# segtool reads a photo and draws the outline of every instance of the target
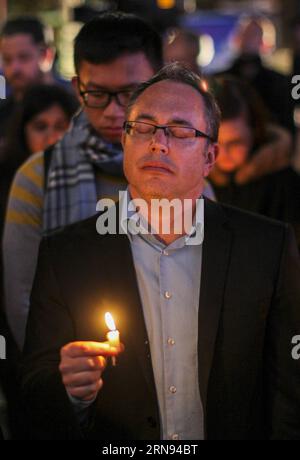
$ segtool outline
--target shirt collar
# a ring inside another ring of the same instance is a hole
[[[134,237],[139,236],[146,240],[151,241],[159,246],[166,246],[161,242],[152,234],[148,230],[148,222],[141,216],[137,212],[132,201],[128,187],[127,190],[121,193],[120,204],[120,226],[123,233],[127,235],[131,243],[132,243]],[[198,200],[197,198],[196,211],[193,220],[193,225],[189,233],[174,241],[170,246],[177,248],[187,245],[200,245],[203,243],[204,235],[204,200],[202,196]],[[137,226],[139,226],[139,233],[136,232]]]

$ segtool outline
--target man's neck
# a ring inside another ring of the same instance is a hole
[[[130,194],[132,200],[141,199],[145,202],[146,207],[140,207],[139,212],[151,227],[152,231],[154,230],[156,238],[167,246],[183,236],[188,234],[192,228],[197,206],[197,200],[201,197],[202,191],[180,198],[172,198],[147,196],[143,197],[139,196],[129,187]],[[169,203],[176,199],[176,208],[170,213],[168,206],[159,208],[157,203],[162,200],[167,200]]]

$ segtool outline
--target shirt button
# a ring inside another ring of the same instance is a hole
[[[166,299],[169,299],[167,300],[171,299],[172,295],[169,291],[165,291],[164,295]]]
[[[175,345],[175,340],[171,338],[169,338],[168,341],[168,345],[172,345],[171,346]]]
[[[163,250],[162,253],[164,256],[168,256],[169,254],[169,252],[167,250]]]
[[[179,435],[177,434],[173,434],[171,437],[172,440],[179,440]]]
[[[175,386],[171,386],[170,385],[169,390],[172,394],[175,394],[177,390]]]

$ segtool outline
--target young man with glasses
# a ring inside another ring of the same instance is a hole
[[[176,65],[170,65],[139,87],[130,100],[122,140],[124,151],[124,171],[129,183],[128,194],[140,208],[143,201],[151,211],[153,200],[190,202],[195,216],[191,233],[162,232],[158,224],[156,235],[141,231],[122,233],[122,227],[137,216],[121,202],[110,208],[110,212],[122,215],[117,231],[101,237],[96,230],[99,216],[94,216],[42,241],[33,291],[26,338],[23,374],[24,401],[32,418],[49,438],[70,439],[84,438],[102,440],[195,440],[300,439],[300,365],[293,357],[293,344],[300,329],[300,265],[293,235],[288,227],[280,223],[202,198],[205,178],[210,172],[218,152],[217,142],[220,114],[213,97],[202,88],[200,77]],[[103,318],[109,309],[116,321],[123,347],[104,342],[107,331]],[[190,242],[199,225],[204,227],[204,240],[193,246]],[[113,367],[107,357],[118,354],[117,365]],[[197,212],[204,200],[204,214]]]
[[[140,82],[146,80],[162,66],[162,49],[160,36],[147,23],[135,16],[117,12],[102,14],[84,26],[75,39],[74,56],[76,75],[73,79],[73,84],[82,105],[82,110],[74,119],[71,129],[51,150],[33,156],[21,167],[16,176],[10,194],[3,242],[4,260],[5,298],[7,315],[14,337],[20,349],[22,349],[29,304],[29,297],[37,259],[38,247],[42,236],[67,225],[93,215],[96,211],[96,204],[99,199],[108,197],[116,199],[119,191],[127,187],[122,167],[123,155],[120,141],[125,114],[125,108],[132,92]]]

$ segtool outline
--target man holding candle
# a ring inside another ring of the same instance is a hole
[[[148,206],[149,214],[141,216],[140,222],[150,222],[153,199],[177,200],[191,203],[194,219],[190,231],[174,232],[175,222],[171,221],[169,234],[158,230],[156,235],[135,232],[136,216],[120,202],[108,212],[122,215],[115,233],[100,236],[95,230],[99,216],[95,216],[43,241],[32,295],[23,369],[24,399],[35,422],[46,429],[49,437],[69,438],[117,439],[300,439],[300,364],[292,359],[292,339],[300,330],[300,265],[294,238],[287,226],[205,199],[202,213],[204,180],[214,163],[217,152],[219,112],[214,100],[196,75],[177,65],[170,65],[140,87],[131,98],[123,133],[124,171],[129,183],[128,194],[131,199],[142,199]],[[107,331],[103,319],[108,309],[116,320],[125,349],[112,347],[104,341]],[[116,367],[105,364],[108,355],[119,355]],[[193,244],[194,235],[202,233],[205,225],[205,237]]]

